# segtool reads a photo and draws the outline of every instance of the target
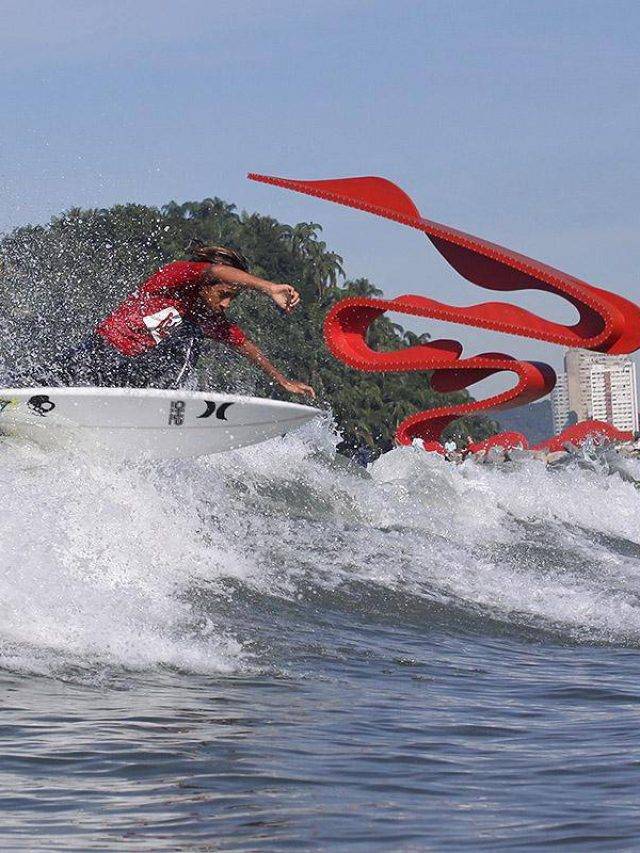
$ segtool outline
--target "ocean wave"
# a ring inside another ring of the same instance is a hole
[[[0,444],[0,484],[6,496],[0,519],[0,667],[60,677],[101,678],[106,672],[169,667],[204,673],[242,674],[284,666],[315,620],[383,619],[402,628],[404,619],[415,629],[432,621],[467,621],[471,629],[552,631],[562,642],[640,643],[640,494],[634,484],[637,466],[601,451],[555,470],[527,457],[504,465],[481,465],[470,460],[458,466],[411,446],[392,450],[364,470],[335,454],[336,441],[328,422],[318,422],[292,435],[233,453],[188,461],[124,465],[99,454],[48,451],[13,440]]]

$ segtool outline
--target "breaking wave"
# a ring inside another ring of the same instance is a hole
[[[609,451],[591,452],[555,470],[530,457],[502,465],[454,464],[410,446],[393,450],[364,470],[337,455],[331,426],[321,420],[299,432],[243,451],[189,461],[124,466],[102,455],[52,452],[10,438],[0,442],[0,486],[4,494],[0,525],[0,667],[15,671],[94,681],[123,673],[167,667],[197,673],[303,672],[307,655],[324,653],[317,643],[317,626],[324,625],[323,639],[347,624],[385,624],[422,631],[436,624],[474,632],[550,632],[561,641],[640,645],[640,493],[636,487],[640,466]]]

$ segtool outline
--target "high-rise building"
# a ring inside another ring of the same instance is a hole
[[[580,349],[572,349],[565,353],[564,363],[570,410],[575,413],[575,418],[579,421],[589,418],[590,367],[600,359],[609,357],[602,354]]]
[[[551,394],[551,402],[553,425],[553,430],[556,435],[560,433],[565,427],[569,419],[570,410],[567,377],[566,372],[558,375],[556,384]]]
[[[624,431],[636,431],[638,427],[638,399],[636,379],[636,366],[628,356],[612,356],[585,350],[569,350],[565,356],[565,374],[560,374],[556,387],[552,393],[554,428],[557,435],[568,422],[592,419],[607,422]]]
[[[630,359],[621,358],[615,364],[599,363],[592,366],[590,372],[590,417],[595,420],[606,421],[621,430],[635,432],[638,428],[638,405],[636,379],[636,366]]]

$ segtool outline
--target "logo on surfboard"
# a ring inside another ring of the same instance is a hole
[[[204,413],[198,416],[199,419],[205,419],[210,417],[215,413],[217,419],[227,421],[226,414],[228,410],[234,403],[231,402],[223,403],[219,406],[213,401],[205,401],[206,408]]]
[[[44,417],[56,407],[56,404],[50,400],[49,396],[45,395],[33,395],[28,401],[28,408],[35,414]]]
[[[186,402],[179,400],[171,402],[168,422],[170,426],[182,426],[184,423],[184,415],[186,407]]]

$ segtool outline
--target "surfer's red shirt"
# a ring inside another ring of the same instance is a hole
[[[186,319],[196,323],[207,337],[236,346],[241,345],[245,340],[244,334],[239,327],[230,323],[222,313],[213,312],[199,296],[199,289],[203,282],[203,276],[211,264],[200,262],[177,261],[164,266],[126,298],[109,316],[99,323],[95,331],[111,345],[125,356],[136,356],[156,346]]]

